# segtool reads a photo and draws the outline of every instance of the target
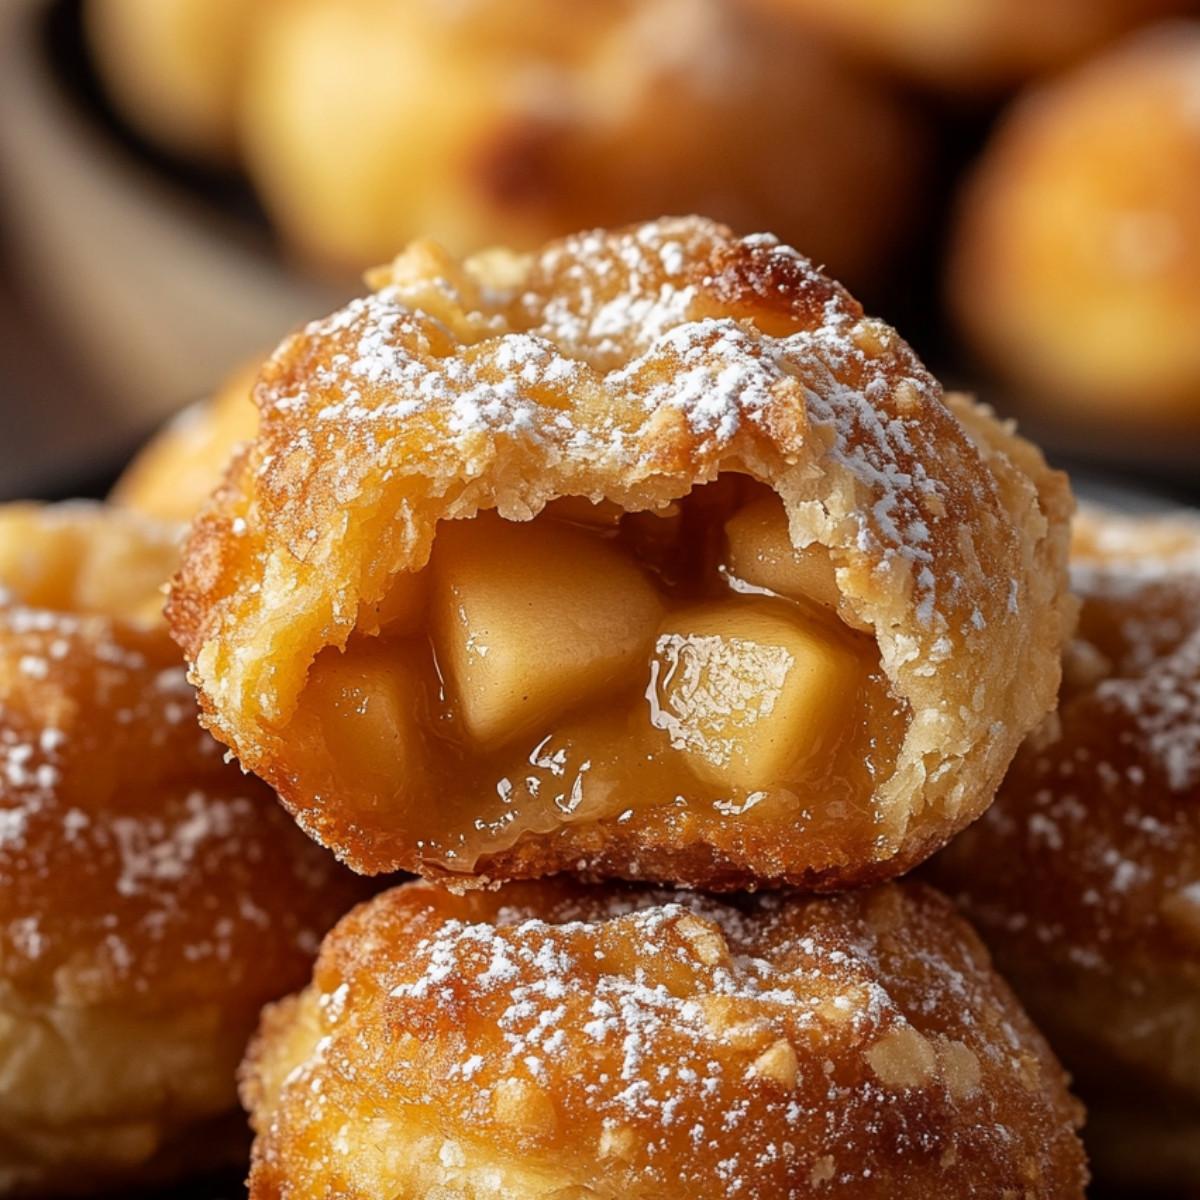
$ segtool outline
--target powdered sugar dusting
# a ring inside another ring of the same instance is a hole
[[[726,904],[696,895],[556,887],[508,889],[487,918],[418,884],[382,896],[334,932],[318,969],[312,1056],[293,1063],[264,1140],[283,1150],[304,1145],[306,1158],[332,1180],[360,1168],[361,1138],[332,1136],[348,1112],[372,1111],[388,1126],[389,1152],[404,1154],[408,1127],[431,1120],[446,1140],[440,1159],[447,1187],[473,1162],[577,1165],[581,1190],[603,1179],[619,1194],[736,1195],[752,1200],[798,1200],[827,1184],[832,1194],[882,1180],[942,1179],[946,1163],[981,1155],[1001,1174],[1071,1139],[1064,1090],[1055,1101],[1020,1082],[1036,1049],[1017,1010],[1004,1013],[1002,1038],[991,1033],[1004,1003],[985,962],[969,950],[950,907],[932,893],[894,889],[810,902],[767,896]]]
[[[349,900],[332,861],[293,827],[266,788],[222,762],[221,747],[197,725],[197,705],[176,650],[163,629],[133,626],[105,617],[62,613],[10,605],[0,609],[0,956],[5,982],[76,1005],[136,998],[139,1004],[169,1003],[176,988],[188,993],[187,1002],[245,987],[262,1000],[301,977],[323,931]]]
[[[1182,945],[1172,917],[1176,901],[1200,877],[1200,523],[1190,518],[1133,518],[1091,510],[1084,513],[1077,534],[1071,577],[1083,600],[1080,636],[1071,650],[1057,736],[1038,738],[1022,749],[992,809],[944,857],[940,880],[962,893],[972,916],[986,929],[997,929],[996,950],[1007,955],[1020,945],[1040,959],[1070,963],[1072,969],[1104,977],[1106,987],[1136,990],[1150,985],[1141,975],[1155,959],[1174,968],[1196,960],[1197,941]],[[1011,874],[979,870],[982,861],[1020,864]]]
[[[651,223],[616,234],[588,233],[553,244],[532,263],[525,285],[499,289],[438,277],[414,283],[398,263],[392,284],[307,327],[300,343],[319,350],[306,374],[284,376],[273,386],[269,410],[289,415],[287,455],[303,453],[312,470],[396,474],[408,472],[400,446],[441,444],[446,469],[466,478],[492,460],[480,444],[511,439],[550,448],[565,466],[577,462],[581,474],[634,472],[669,411],[678,412],[698,445],[693,454],[714,463],[778,424],[780,407],[807,410],[807,421],[828,445],[828,459],[853,477],[867,499],[856,519],[859,550],[884,557],[884,572],[901,570],[914,586],[919,619],[934,631],[946,627],[944,605],[954,603],[958,579],[937,567],[931,526],[965,484],[949,462],[940,478],[929,448],[931,410],[940,406],[940,388],[897,338],[884,339],[853,302],[800,255],[763,234],[725,245],[714,227],[694,219]],[[749,318],[719,313],[737,289],[758,289],[753,302],[795,308],[791,331],[765,332]],[[757,276],[735,280],[721,258],[730,244],[755,257]],[[354,443],[356,467],[327,452],[341,439]],[[264,480],[279,475],[277,454],[263,460]],[[338,496],[354,495],[339,477]]]
[[[207,840],[230,837],[239,819],[244,820],[252,810],[251,802],[241,797],[230,800],[208,798],[203,792],[191,791],[183,800],[183,812],[174,823],[154,816],[143,820],[120,817],[111,820],[111,828],[119,850],[122,869],[115,886],[118,893],[124,896],[137,895],[156,883],[177,882],[184,878]]]

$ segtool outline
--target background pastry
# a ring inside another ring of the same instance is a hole
[[[177,567],[186,529],[181,525],[130,513],[115,512],[88,500],[49,505],[38,502],[14,502],[0,507],[0,594],[6,602],[17,602],[26,607],[72,613],[97,614],[149,626],[161,624],[165,584]]]
[[[125,577],[138,538],[152,561],[167,539],[131,516],[75,505],[63,508],[0,510],[0,547],[18,526],[28,560],[45,544],[50,571],[10,571],[11,555],[0,559],[0,814],[0,1189],[5,1195],[100,1190],[211,1166],[245,1150],[234,1106],[234,1069],[261,1005],[304,980],[321,935],[364,891],[363,884],[296,830],[265,786],[224,762],[222,748],[196,726],[196,705],[177,651],[160,622],[134,619],[148,603],[132,596]],[[99,545],[119,548],[104,572],[101,549],[65,570],[56,543],[70,523],[81,538],[112,525]],[[88,573],[121,580],[115,591],[102,596]]]
[[[243,1094],[257,1132],[250,1182],[250,1197],[438,1195],[700,1199],[736,1195],[752,1200],[831,1193],[846,1197],[1005,1195],[1081,1198],[1087,1173],[1074,1128],[1080,1115],[1060,1068],[989,963],[981,944],[942,896],[912,883],[811,901],[767,895],[721,902],[689,894],[586,888],[550,882],[455,897],[423,883],[394,889],[355,911],[326,940],[310,987],[268,1010],[244,1071]]]
[[[850,281],[872,275],[899,233],[918,193],[924,156],[920,132],[901,105],[809,40],[723,0],[649,0],[562,6],[550,0],[488,0],[465,7],[406,0],[293,0],[270,11],[249,60],[242,128],[247,169],[266,205],[289,239],[313,258],[355,268],[390,258],[412,237],[429,236],[460,255],[497,243],[527,249],[580,228],[653,218],[663,213],[700,211],[744,229],[770,228]]]
[[[1057,69],[1100,47],[1105,41],[1155,17],[1196,8],[1193,0],[758,0],[847,51],[939,89],[971,93],[996,90]]]
[[[486,0],[462,6],[411,0],[278,0],[214,5],[193,0],[89,0],[88,29],[108,88],[134,125],[179,148],[224,149],[234,144],[259,197],[293,253],[329,272],[357,271],[389,258],[413,237],[430,236],[462,255],[496,243],[530,248],[579,228],[655,217],[664,212],[701,211],[744,228],[771,228],[856,283],[876,281],[922,194],[927,156],[922,126],[903,100],[782,22],[727,0],[600,0],[564,6],[549,0]],[[185,42],[198,61],[179,65]]]
[[[1179,22],[1148,31],[1020,99],[998,129],[963,196],[948,272],[950,302],[966,339],[1003,379],[1027,392],[1044,422],[1086,422],[1091,431],[1121,429],[1144,436],[1172,427],[1200,430],[1200,124],[1195,117],[1196,76],[1200,71],[1200,24]]]
[[[1062,708],[1055,724],[1021,749],[993,807],[931,863],[934,878],[957,896],[995,954],[996,961],[1073,1074],[1090,1111],[1086,1136],[1098,1178],[1146,1190],[1200,1184],[1200,724],[1200,524],[1193,519],[1130,518],[1088,509],[1079,517],[1073,557],[1073,583],[1084,599],[1079,636],[1069,652]]]
[[[257,413],[251,394],[260,367],[257,359],[232,373],[213,397],[190,405],[154,436],[124,469],[109,495],[110,503],[166,521],[189,522],[218,484],[233,452],[243,443],[252,440],[257,430]]]
[[[229,164],[237,155],[237,114],[246,54],[254,25],[270,0],[87,0],[82,9],[90,49],[111,97],[128,123],[153,141],[183,155]]]
[[[429,244],[417,244],[378,278],[382,290],[287,340],[260,377],[261,435],[197,525],[169,607],[213,729],[278,790],[303,825],[359,870],[414,869],[461,883],[568,870],[724,888],[789,883],[826,889],[893,875],[920,860],[984,808],[1019,738],[1054,703],[1061,640],[1075,610],[1063,595],[1069,491],[1033,448],[961,397],[949,402],[906,345],[801,256],[766,235],[737,240],[724,228],[693,217],[566,239],[527,259],[494,254],[461,266]]]

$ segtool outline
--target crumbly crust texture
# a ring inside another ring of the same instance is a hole
[[[793,544],[829,547],[846,616],[873,630],[893,693],[913,714],[894,771],[880,780],[871,801],[879,832],[871,858],[817,873],[783,857],[755,864],[733,842],[699,841],[689,822],[641,818],[527,839],[479,864],[479,874],[495,879],[566,869],[731,888],[766,881],[829,888],[887,877],[923,859],[985,808],[1017,744],[1055,703],[1060,649],[1075,612],[1064,592],[1069,490],[1029,444],[966,398],[947,398],[905,343],[799,254],[765,235],[742,238],[696,217],[567,238],[526,259],[497,252],[459,265],[429,244],[416,244],[374,279],[380,290],[285,341],[259,377],[260,434],[197,524],[169,602],[169,619],[191,662],[207,723],[244,763],[272,783],[304,827],[360,870],[435,869],[415,852],[380,851],[370,830],[353,827],[292,754],[286,732],[312,662],[323,646],[344,646],[362,606],[380,600],[392,578],[427,562],[437,522],[495,508],[507,520],[528,520],[559,495],[612,501],[631,511],[660,508],[724,471],[740,471],[770,485],[785,503]]]
[[[457,897],[425,882],[394,889],[350,914],[326,940],[311,987],[267,1011],[243,1072],[243,1095],[257,1132],[250,1183],[253,1198],[444,1196],[447,1200],[584,1195],[602,1200],[840,1197],[1082,1196],[1087,1171],[1074,1129],[1081,1115],[1060,1068],[997,974],[978,940],[941,894],[913,883],[813,900],[768,893],[724,902],[690,894],[547,881]]]
[[[218,1117],[234,1106],[233,1073],[260,1006],[305,979],[322,935],[365,891],[359,880],[296,830],[268,788],[224,761],[223,748],[197,725],[197,706],[178,651],[160,622],[149,625],[102,612],[59,611],[23,603],[26,588],[41,593],[47,577],[36,568],[40,531],[55,553],[66,524],[79,539],[103,526],[106,511],[96,506],[44,509],[39,517],[24,505],[18,514],[0,511],[0,530],[19,517],[26,534],[24,570],[0,575],[7,596],[0,604],[0,1080],[0,1183],[6,1194],[91,1189],[178,1169],[212,1165],[199,1148],[162,1150],[185,1129]],[[107,543],[117,548],[110,571],[127,562],[139,527],[151,562],[171,540],[162,529],[115,514]],[[219,1156],[237,1141],[201,1142]],[[104,576],[99,548],[87,569]],[[58,593],[69,605],[72,587]]]
[[[1083,1098],[1104,1108],[1106,1134],[1095,1142],[1096,1161],[1109,1177],[1134,1186],[1175,1186],[1200,1179],[1194,1157],[1167,1148],[1172,1137],[1182,1149],[1200,1128],[1200,522],[1193,517],[1129,517],[1090,508],[1079,515],[1073,550],[1073,585],[1083,598],[1080,633],[1067,654],[1062,708],[1053,724],[1021,749],[992,809],[930,864],[934,879],[957,896],[995,953],[998,964],[1078,1079]]]

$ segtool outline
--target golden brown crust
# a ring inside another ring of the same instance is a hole
[[[1073,549],[1073,582],[1083,599],[1080,634],[1067,653],[1063,703],[1055,722],[1020,750],[991,810],[930,864],[934,879],[957,895],[991,947],[998,964],[1077,1078],[1084,1099],[1106,1112],[1105,1135],[1094,1145],[1099,1172],[1142,1187],[1200,1181],[1193,1159],[1179,1152],[1200,1125],[1200,672],[1200,522],[1191,516],[1137,518],[1086,509],[1079,517]],[[1128,1115],[1129,1142],[1114,1136]],[[1140,1152],[1159,1143],[1163,1153]]]
[[[177,568],[185,531],[180,525],[107,508],[90,500],[59,503],[17,502],[0,505],[0,600],[14,600],[28,607],[109,617],[138,625],[161,625],[166,581]]]
[[[140,528],[151,563],[167,539],[163,529],[91,506],[18,511],[25,534],[23,571],[0,576],[9,596],[0,605],[0,1078],[0,1182],[24,1190],[96,1187],[135,1175],[181,1130],[222,1113],[233,1103],[232,1070],[261,1005],[304,979],[322,933],[365,891],[360,882],[296,830],[268,788],[224,761],[222,748],[197,725],[197,708],[179,653],[160,623],[149,626],[101,612],[55,610],[26,603],[25,585],[41,594],[45,574],[37,569],[44,534],[53,558],[68,526],[78,539],[112,521],[109,538],[100,535],[90,568],[103,577],[103,546],[117,546],[109,571],[127,567]],[[203,1162],[177,1147],[167,1162]],[[10,513],[0,510],[0,529],[11,530]],[[69,605],[73,589],[64,585],[57,594]]]
[[[456,897],[425,883],[396,888],[355,911],[327,939],[310,988],[269,1011],[243,1071],[243,1094],[257,1132],[250,1183],[251,1197],[434,1195],[450,1197],[557,1196],[782,1199],[835,1194],[840,1197],[1081,1196],[1087,1172],[1074,1128],[1081,1114],[1053,1057],[989,964],[985,950],[943,897],[916,884],[806,901],[772,894],[721,902],[691,894],[590,888],[551,881]]]
[[[1063,591],[1070,496],[1065,480],[1009,429],[961,397],[949,401],[903,341],[797,253],[765,236],[736,239],[722,227],[692,217],[567,239],[526,260],[496,255],[461,266],[426,244],[416,244],[379,278],[382,290],[288,340],[265,367],[258,391],[263,431],[197,524],[169,603],[173,630],[189,655],[209,726],[279,791],[303,825],[359,869],[438,869],[377,817],[354,826],[289,747],[287,730],[313,658],[324,646],[345,646],[362,604],[382,598],[390,580],[427,562],[437,521],[495,507],[507,520],[528,520],[555,496],[583,495],[634,511],[660,507],[729,470],[769,483],[785,503],[793,544],[829,547],[846,617],[874,631],[893,696],[913,713],[896,768],[880,780],[870,801],[878,835],[872,850],[847,862],[804,863],[753,845],[754,832],[660,810],[524,841],[480,864],[478,873],[495,878],[564,869],[685,881],[709,888],[785,882],[825,888],[887,877],[920,860],[985,807],[1019,739],[1054,704],[1060,647],[1075,610]]]

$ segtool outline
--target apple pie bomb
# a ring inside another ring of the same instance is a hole
[[[260,433],[198,520],[168,604],[169,619],[190,660],[208,726],[278,791],[302,826],[360,872],[408,869],[459,887],[570,870],[583,878],[624,877],[713,889],[790,885],[825,891],[893,876],[921,860],[984,809],[1021,738],[1055,702],[1062,638],[1075,613],[1064,584],[1071,497],[1064,477],[986,410],[943,392],[904,342],[799,254],[766,234],[742,238],[697,217],[564,238],[527,257],[492,251],[462,263],[419,241],[373,277],[379,290],[286,340],[259,375]]]
[[[304,982],[322,934],[365,892],[364,883],[299,832],[265,786],[223,761],[223,748],[197,726],[195,699],[180,655],[161,621],[162,584],[176,565],[183,532],[97,505],[29,506],[0,507],[0,1194],[90,1192],[212,1166],[246,1152],[236,1105],[235,1070],[263,1003]]]
[[[640,1200],[792,1200],[829,1194],[849,1200],[911,1196],[940,1200],[977,1196],[1054,1200],[1082,1197],[1087,1172],[1075,1128],[1082,1114],[1055,1059],[989,961],[977,937],[942,895],[911,881],[824,898],[764,892],[721,900],[692,893],[583,885],[559,878],[455,895],[424,881],[397,887],[354,911],[326,939],[310,987],[268,1009],[243,1071],[242,1092],[257,1132],[250,1179],[250,1197],[324,1200],[328,1196]]]

